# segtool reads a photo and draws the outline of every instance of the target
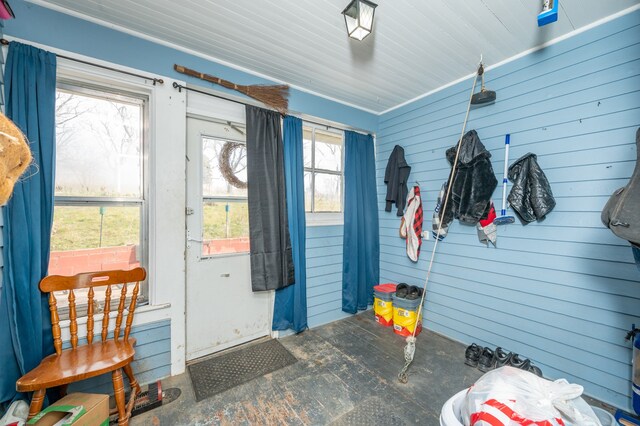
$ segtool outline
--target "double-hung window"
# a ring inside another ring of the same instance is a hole
[[[304,167],[305,205],[306,213],[342,213],[343,207],[343,132],[334,132],[306,124],[303,128]]]
[[[71,275],[83,272],[117,269],[129,269],[147,264],[147,236],[148,232],[145,131],[148,127],[147,98],[141,95],[116,92],[108,88],[88,87],[78,83],[59,82],[56,97],[56,152],[55,199],[49,270],[49,274]],[[86,302],[86,294],[79,292],[76,296],[76,303]],[[59,305],[64,307],[67,302],[65,295],[59,295]],[[147,295],[146,286],[143,286],[142,299]]]

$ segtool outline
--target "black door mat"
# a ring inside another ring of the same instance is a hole
[[[274,338],[265,342],[250,345],[189,365],[188,369],[197,402],[277,370],[295,363],[297,359]]]
[[[332,426],[348,426],[371,425],[400,426],[408,425],[412,423],[403,418],[399,415],[388,408],[389,402],[377,397],[371,397],[358,405],[353,409],[340,417],[332,423]]]

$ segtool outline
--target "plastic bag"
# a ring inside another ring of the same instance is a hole
[[[518,425],[545,426],[567,426],[571,425],[590,426],[602,426],[597,417],[589,405],[581,397],[584,387],[574,384],[570,384],[564,379],[549,381],[529,372],[507,366],[486,373],[472,386],[466,396],[461,412],[465,426],[514,426]]]

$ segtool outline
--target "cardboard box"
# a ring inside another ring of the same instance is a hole
[[[109,426],[109,399],[108,395],[98,394],[72,393],[59,400],[42,411],[28,421],[27,425],[48,426],[64,426],[68,425],[79,426]]]

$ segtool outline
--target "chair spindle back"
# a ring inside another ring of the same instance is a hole
[[[117,311],[113,336],[114,340],[119,340],[122,326],[127,295],[127,284],[135,283],[131,296],[131,300],[128,309],[123,339],[128,340],[133,321],[139,290],[140,282],[146,278],[146,272],[144,268],[139,267],[128,271],[116,270],[78,274],[74,276],[60,276],[54,275],[46,277],[40,282],[40,291],[49,293],[49,303],[54,343],[54,347],[58,356],[62,351],[62,344],[61,331],[56,297],[53,292],[67,290],[68,296],[71,343],[72,348],[77,348],[78,342],[78,318],[76,306],[76,295],[73,290],[88,288],[87,301],[87,344],[92,344],[94,337],[94,321],[95,287],[106,287],[103,309],[101,333],[101,341],[104,342],[108,339],[111,305],[112,285],[122,285]]]

